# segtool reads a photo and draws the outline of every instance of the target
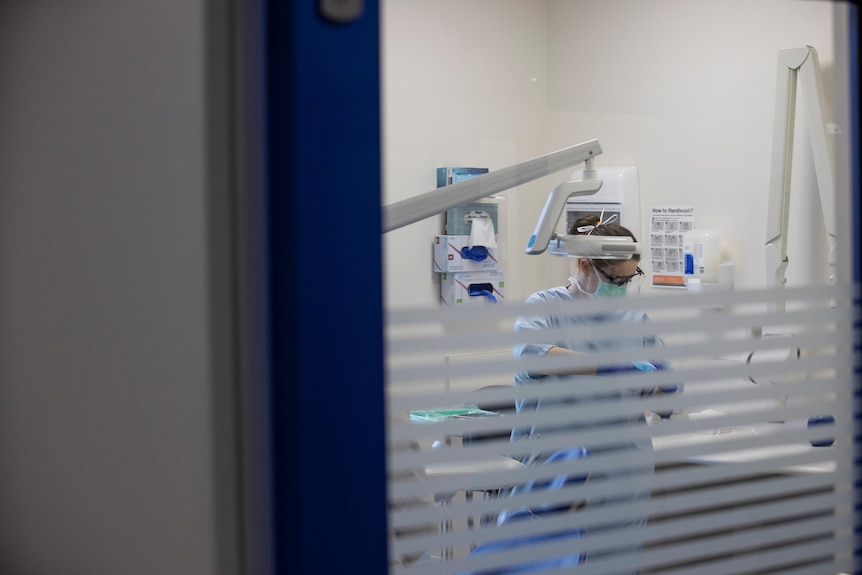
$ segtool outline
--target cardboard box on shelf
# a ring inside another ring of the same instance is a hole
[[[487,257],[481,261],[463,257],[462,250],[470,248],[470,235],[438,235],[433,238],[433,272],[462,272],[496,270],[498,266],[498,248],[487,248]]]
[[[494,271],[464,272],[445,272],[440,275],[441,281],[441,305],[445,307],[452,307],[466,305],[491,305],[504,302],[505,296],[505,288],[504,275],[502,271],[496,270]]]

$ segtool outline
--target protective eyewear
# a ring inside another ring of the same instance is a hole
[[[607,281],[613,285],[622,286],[628,285],[634,278],[644,275],[644,272],[637,266],[635,274],[627,276],[617,276],[609,274],[597,266],[593,266],[598,270]]]

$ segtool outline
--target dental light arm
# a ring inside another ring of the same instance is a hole
[[[551,192],[526,250],[526,254],[537,255],[547,251],[554,255],[614,259],[627,259],[639,251],[639,245],[628,238],[592,236],[558,236],[553,228],[565,208],[567,198],[576,195],[593,194],[601,188],[602,181],[595,178],[596,173],[593,167],[593,158],[602,152],[598,140],[591,140],[555,152],[450,185],[398,202],[383,207],[383,234],[478,199],[492,195],[584,162],[584,180],[564,182],[555,186]]]
[[[814,47],[805,46],[779,51],[778,76],[769,205],[767,225],[766,258],[767,288],[783,287],[788,263],[787,250],[787,240],[796,102],[797,82],[801,85],[805,104],[805,120],[808,127],[822,212],[829,243],[828,260],[834,279],[836,231],[834,204],[834,184],[831,143],[826,133],[826,124],[821,104],[823,100],[818,57]]]
[[[418,196],[383,206],[383,233],[388,232],[438,214],[444,213],[448,210],[472,201],[498,193],[584,162],[603,152],[597,139],[585,142],[523,162],[431,191]]]
[[[552,189],[548,197],[533,234],[528,243],[526,253],[532,255],[540,254],[547,250],[550,254],[561,256],[612,259],[629,259],[634,254],[639,253],[639,244],[628,237],[577,235],[559,235],[555,230],[555,226],[566,206],[569,197],[594,194],[602,187],[602,180],[592,179],[596,175],[592,160],[587,160],[583,174],[586,179],[560,183]]]
[[[551,240],[556,237],[555,226],[566,205],[568,198],[572,196],[595,194],[602,187],[602,180],[585,180],[571,181],[560,183],[551,190],[536,226],[535,230],[528,243],[526,253],[535,255],[543,253],[547,248]]]

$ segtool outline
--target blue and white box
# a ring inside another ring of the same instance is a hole
[[[469,257],[464,257],[464,250],[468,250],[466,255],[475,257],[476,250],[471,250],[470,241],[471,235],[439,235],[433,237],[433,271],[438,273],[447,272],[464,272],[498,270],[499,258],[497,248],[485,248],[486,254],[485,259],[478,261]]]
[[[503,272],[499,270],[492,271],[443,273],[440,275],[441,281],[441,306],[449,307],[492,305],[505,302],[505,285]]]
[[[475,176],[485,174],[489,172],[489,168],[457,167],[441,167],[437,169],[437,188],[453,184]]]

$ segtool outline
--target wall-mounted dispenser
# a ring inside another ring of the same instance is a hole
[[[439,274],[441,282],[440,302],[443,307],[451,307],[485,305],[491,305],[503,302],[505,298],[505,289],[504,272],[499,270],[493,271],[443,273]]]
[[[713,291],[729,291],[733,288],[734,263],[721,260],[721,235],[712,230],[694,229],[684,233],[682,239],[684,275],[683,276],[685,285],[690,292]]]
[[[498,245],[498,234],[505,215],[505,198],[495,197],[482,198],[448,209],[445,218],[446,235],[435,236],[433,240],[433,269],[440,277],[440,304],[445,307],[468,305],[483,305],[497,303],[504,298],[504,288],[502,264],[502,251]],[[488,168],[461,167],[437,168],[438,189],[458,184],[489,173]]]
[[[720,235],[716,231],[695,229],[687,231],[683,235],[684,278],[686,282],[691,279],[699,279],[705,283],[718,283],[718,275],[721,253]]]

